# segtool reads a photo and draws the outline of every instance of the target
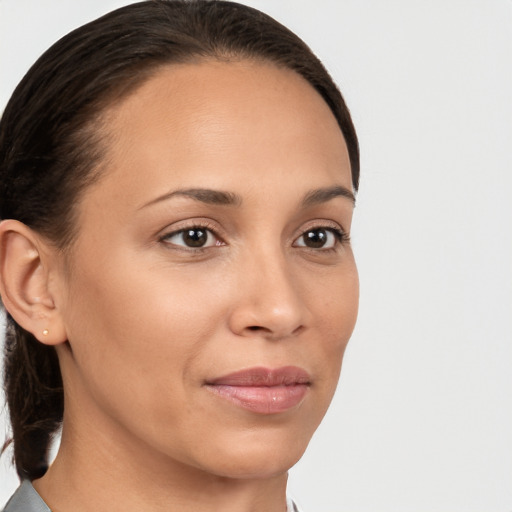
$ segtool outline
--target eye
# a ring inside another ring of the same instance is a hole
[[[204,248],[223,245],[225,243],[218,239],[210,229],[198,226],[194,226],[171,233],[162,237],[162,241],[169,244],[189,248]]]
[[[337,243],[341,241],[343,237],[343,233],[332,228],[319,227],[319,228],[310,229],[305,232],[295,241],[293,245],[299,247],[305,247],[313,249],[331,249],[335,247]]]

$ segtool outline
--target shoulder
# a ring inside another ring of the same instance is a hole
[[[24,480],[17,490],[7,503],[2,512],[51,512],[51,511],[28,480]]]

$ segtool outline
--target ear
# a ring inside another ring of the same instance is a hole
[[[45,249],[45,243],[41,240],[40,236],[21,222],[9,219],[0,222],[0,294],[6,309],[17,323],[26,330],[30,332],[41,342],[48,345],[56,345],[66,341],[67,337],[61,317],[49,289],[49,269],[47,264],[50,260],[50,255]]]

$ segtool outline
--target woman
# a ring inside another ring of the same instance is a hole
[[[303,42],[275,21],[254,9],[226,1],[156,1],[136,3],[111,13],[67,35],[41,57],[18,86],[5,111],[0,126],[0,291],[7,314],[5,385],[12,427],[16,468],[23,483],[4,511],[177,510],[282,512],[296,507],[286,497],[287,470],[300,458],[327,409],[337,384],[343,354],[357,316],[358,278],[348,237],[360,171],[357,140],[348,110],[327,72]],[[62,439],[55,461],[49,466],[48,444],[62,425]]]

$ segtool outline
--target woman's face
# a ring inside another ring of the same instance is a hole
[[[185,465],[214,475],[263,478],[285,471],[299,459],[326,411],[337,385],[344,350],[355,325],[358,301],[358,277],[348,237],[353,211],[350,165],[344,138],[329,108],[315,90],[297,74],[268,64],[243,61],[236,63],[208,62],[167,67],[106,114],[107,151],[103,176],[86,191],[78,207],[78,236],[56,279],[62,292],[56,302],[70,343],[59,347],[67,397],[64,432],[70,426],[81,435],[110,440],[114,453],[120,446],[148,462]]]

